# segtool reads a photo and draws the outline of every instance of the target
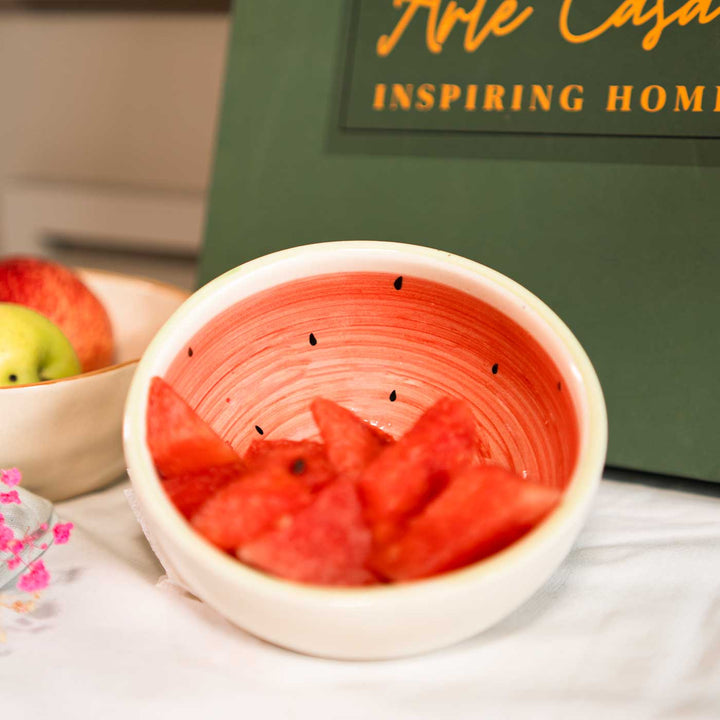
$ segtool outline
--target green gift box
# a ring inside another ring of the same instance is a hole
[[[715,445],[720,427],[719,332],[720,208],[720,43],[720,6],[710,0],[626,2],[619,0],[466,0],[357,0],[337,3],[237,0],[200,278],[201,283],[248,259],[292,245],[344,239],[390,240],[437,247],[477,260],[517,280],[549,304],[579,337],[597,369],[606,397],[610,421],[609,465],[720,482],[720,454]]]

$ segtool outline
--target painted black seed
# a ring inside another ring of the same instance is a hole
[[[492,367],[492,373],[497,375],[499,367],[498,363],[495,363]]]
[[[557,387],[558,391],[561,391],[562,389],[562,385],[561,381],[558,381],[557,383]]]
[[[258,433],[258,434],[263,435],[264,433],[263,429],[260,426],[256,425],[255,428]]]
[[[295,475],[299,475],[305,472],[306,466],[306,461],[302,458],[297,458],[293,463],[291,467],[291,472]]]
[[[189,357],[192,357],[193,355],[193,349],[190,347],[189,346],[187,353]]]
[[[16,374],[10,374],[8,379],[9,379],[10,382],[17,382],[18,378]]]
[[[317,340],[313,333],[310,333],[309,338],[309,342],[311,346],[315,346],[317,344]]]
[[[394,390],[390,393],[389,398],[389,399],[391,402],[395,402],[397,398],[397,395],[395,390]]]
[[[398,276],[393,283],[396,290],[400,290],[402,288],[403,278],[402,276]]]

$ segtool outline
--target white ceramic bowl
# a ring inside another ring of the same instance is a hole
[[[126,405],[124,440],[129,472],[141,510],[162,556],[195,594],[242,628],[273,643],[304,653],[341,659],[380,659],[425,652],[468,638],[508,615],[543,584],[568,552],[582,524],[603,470],[607,441],[606,413],[600,384],[588,358],[568,328],[544,304],[517,283],[477,263],[439,251],[402,244],[370,242],[344,242],[304,246],[263,257],[232,270],[198,291],[175,313],[149,346],[134,377]],[[438,393],[459,392],[468,397],[490,436],[493,454],[508,449],[510,463],[533,444],[510,435],[532,425],[542,453],[573,454],[562,481],[566,488],[562,505],[532,532],[502,552],[471,566],[424,581],[355,589],[334,589],[296,584],[258,572],[215,549],[192,530],[168,500],[157,477],[145,439],[147,396],[152,376],[167,376],[210,423],[240,451],[253,439],[255,417],[261,415],[275,437],[308,435],[309,414],[298,414],[313,393],[349,402],[353,389],[358,396],[352,406],[393,431],[402,432],[422,405]],[[482,300],[478,317],[454,316],[452,304],[439,308],[449,319],[436,330],[422,319],[438,311],[432,294],[383,317],[358,302],[336,307],[325,292],[297,292],[287,282],[323,283],[329,274],[352,273],[349,289],[363,299],[361,272],[387,274],[388,303],[402,295],[392,296],[392,277],[404,276],[403,294],[429,280],[470,297],[467,309]],[[525,351],[517,353],[516,342],[538,345],[551,360],[552,372],[543,391],[553,409],[536,421],[524,421],[538,403],[532,364],[522,366]],[[560,396],[574,412],[569,441],[552,423]],[[495,319],[497,348],[476,340],[484,330],[483,306]],[[457,351],[447,350],[448,334],[454,322],[467,323],[451,338]],[[397,402],[386,401],[389,387],[398,388]],[[317,343],[307,346],[308,329],[318,333]],[[242,353],[249,347],[265,355],[246,358]],[[506,437],[491,435],[498,426],[505,429]],[[393,324],[392,333],[384,334],[384,322]],[[406,340],[412,344],[411,352],[403,353]],[[545,444],[543,427],[554,444]],[[500,382],[509,383],[498,397]],[[516,340],[500,348],[505,337]],[[497,352],[500,367],[491,364]],[[467,341],[472,361],[466,362]],[[387,383],[376,393],[373,385]],[[311,356],[320,348],[326,355]]]
[[[80,270],[79,275],[103,303],[110,317],[114,333],[116,363],[96,371],[58,380],[13,388],[0,388],[0,467],[18,467],[23,473],[23,487],[54,501],[62,500],[103,486],[120,476],[125,468],[122,444],[122,417],[127,392],[139,358],[152,337],[177,307],[188,297],[188,293],[174,287],[139,278],[104,271]]]

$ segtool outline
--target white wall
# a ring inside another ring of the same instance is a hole
[[[8,184],[19,178],[204,193],[209,181],[217,113],[220,100],[230,17],[220,14],[164,14],[0,13],[0,199]]]

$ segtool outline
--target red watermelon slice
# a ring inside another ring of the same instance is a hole
[[[239,479],[245,473],[245,467],[243,463],[235,463],[229,465],[219,466],[168,477],[162,480],[163,487],[177,508],[189,520],[200,506],[221,488],[230,483]]]
[[[311,503],[311,492],[304,483],[282,471],[274,469],[252,474],[219,490],[195,513],[191,521],[194,528],[208,540],[223,550],[235,550],[245,543],[274,528],[277,523],[290,521],[292,515]]]
[[[367,516],[372,523],[396,522],[420,511],[425,504],[443,489],[450,475],[476,460],[479,446],[474,419],[469,405],[460,399],[446,398],[440,400],[424,413],[413,427],[394,444],[386,447],[366,468],[361,476],[359,485]]]
[[[362,509],[354,485],[346,481],[337,481],[320,491],[313,503],[275,530],[242,547],[238,554],[240,559],[258,568],[294,581],[327,585],[365,585],[377,580],[365,565],[371,546],[371,535],[363,520]]]
[[[170,477],[205,470],[212,467],[241,463],[239,455],[215,433],[213,429],[182,399],[168,383],[159,377],[154,377],[151,382],[147,410],[147,442],[157,470],[161,477]]]
[[[318,398],[311,405],[311,411],[324,441],[329,459],[337,472],[347,479],[357,479],[365,468],[380,452],[384,447],[394,442],[392,437],[380,429],[366,422],[351,411],[330,400]]]
[[[312,489],[317,489],[327,484],[335,478],[336,472],[329,460],[324,446],[320,443],[310,440],[296,441],[283,439],[279,440],[256,439],[250,446],[245,454],[244,459],[250,470],[256,470],[277,469],[288,473],[296,477]]]
[[[425,578],[457,568],[499,551],[529,531],[559,504],[561,492],[521,478],[500,467],[489,465],[469,405],[462,400],[445,397],[426,411],[406,434],[396,441],[342,406],[325,399],[316,399],[310,407],[324,442],[254,439],[242,459],[163,379],[152,379],[147,410],[147,442],[167,494],[196,530],[223,551],[230,551],[252,566],[290,580],[314,584],[350,586]]]
[[[422,513],[409,521],[407,529],[399,540],[374,549],[370,567],[389,580],[400,581],[427,577],[474,562],[502,549],[529,531],[557,506],[561,494],[559,490],[525,480],[502,468],[495,466],[483,466],[465,470],[451,480],[446,490],[426,507]]]

